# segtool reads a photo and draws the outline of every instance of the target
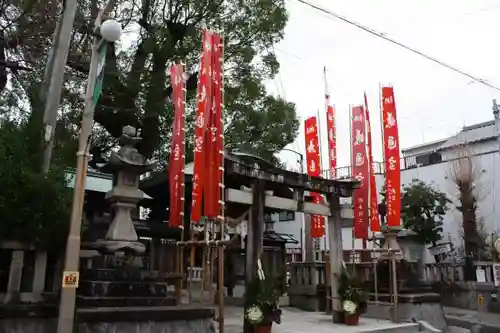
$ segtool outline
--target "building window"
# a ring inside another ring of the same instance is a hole
[[[436,164],[442,162],[442,158],[441,154],[437,152],[433,152],[433,153],[426,154],[424,155],[416,156],[415,165],[412,167],[424,166]]]
[[[281,211],[279,214],[279,220],[280,222],[295,221],[295,212],[287,211]]]

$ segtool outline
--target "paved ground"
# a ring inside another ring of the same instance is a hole
[[[469,310],[462,309],[449,307],[443,307],[447,321],[449,326],[456,326],[465,328],[470,329],[476,325],[482,326],[481,333],[500,333],[500,314]]]
[[[418,332],[418,325],[410,323],[400,324],[396,324],[389,321],[366,318],[361,318],[359,326],[349,326],[332,323],[331,317],[325,314],[316,312],[306,312],[292,308],[283,308],[282,325],[273,324],[273,333],[329,333],[333,332],[346,333],[351,333],[377,331],[389,331],[394,329],[400,332],[408,328],[408,332]],[[243,312],[242,308],[234,307],[226,307],[225,312],[225,333],[242,333]]]

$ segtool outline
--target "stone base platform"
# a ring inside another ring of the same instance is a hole
[[[214,318],[215,310],[209,307],[180,306],[172,307],[118,307],[96,308],[77,309],[76,318],[75,333],[92,333],[96,332],[109,333],[154,333],[158,332],[173,333],[183,332],[188,333],[210,333],[215,332]],[[8,318],[0,318],[0,333],[50,333],[57,332],[57,318],[56,307],[36,312],[33,307],[19,307],[16,311],[11,308]]]
[[[441,304],[439,295],[434,293],[425,293],[421,294],[402,294],[398,295],[398,304],[396,312],[390,304],[390,294],[378,294],[378,302],[374,302],[374,296],[372,293],[366,312],[364,316],[372,318],[391,320],[396,320],[399,322],[418,322],[423,321],[429,324],[434,328],[440,330],[447,330],[447,325],[444,312]]]
[[[334,332],[339,333],[413,333],[422,332],[420,324],[414,323],[393,323],[387,320],[367,318],[361,316],[359,326],[348,326],[341,324],[334,324],[332,321],[332,316],[317,312],[307,312],[294,308],[283,308],[282,325],[273,324],[272,333],[330,333]],[[242,325],[243,319],[243,308],[239,307],[226,307],[225,312],[225,333],[243,333]]]

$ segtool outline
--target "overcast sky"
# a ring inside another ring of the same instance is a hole
[[[375,160],[381,160],[381,147],[378,96],[378,84],[393,84],[399,125],[400,144],[403,148],[451,136],[464,126],[493,119],[491,108],[493,98],[500,98],[500,92],[449,70],[406,50],[300,3],[296,0],[286,0],[290,17],[284,40],[275,47],[281,66],[280,75],[268,84],[269,91],[296,103],[301,120],[300,136],[290,148],[304,153],[303,119],[321,112],[321,122],[325,127],[323,73],[323,66],[327,67],[327,78],[332,102],[337,110],[337,133],[339,166],[348,165],[349,157],[348,109],[350,104],[354,105],[363,103],[363,91],[367,92],[372,121]],[[500,0],[404,0],[310,0],[310,2],[377,31],[500,87],[500,42],[498,35],[500,20]],[[292,166],[297,159],[293,154],[283,152],[280,156]],[[324,155],[324,166],[327,166],[326,129],[322,127]]]

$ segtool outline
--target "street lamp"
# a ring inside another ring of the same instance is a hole
[[[86,90],[85,104],[82,117],[77,156],[77,166],[75,174],[75,179],[70,226],[66,247],[66,253],[59,309],[58,333],[73,333],[76,292],[79,278],[79,259],[81,239],[81,226],[84,202],[85,186],[89,156],[89,140],[92,130],[94,109],[102,90],[102,82],[107,42],[115,42],[120,38],[121,30],[119,23],[113,20],[107,20],[101,24],[102,20],[113,8],[115,1],[109,0],[104,9],[101,10],[94,24],[94,32],[99,31],[102,38],[96,37],[93,44],[90,67]]]
[[[300,173],[303,174],[304,174],[304,155],[294,150],[286,148],[282,148],[284,149],[280,149],[280,151],[286,151],[291,152],[299,156],[299,160],[296,161],[300,164]]]
[[[497,252],[498,257],[500,258],[500,237],[496,239],[494,243],[494,247],[496,252]]]
[[[121,34],[122,32],[122,28],[120,23],[112,19],[107,19],[109,20],[104,21],[100,27],[100,31],[102,38],[109,42],[115,42],[120,39]]]

